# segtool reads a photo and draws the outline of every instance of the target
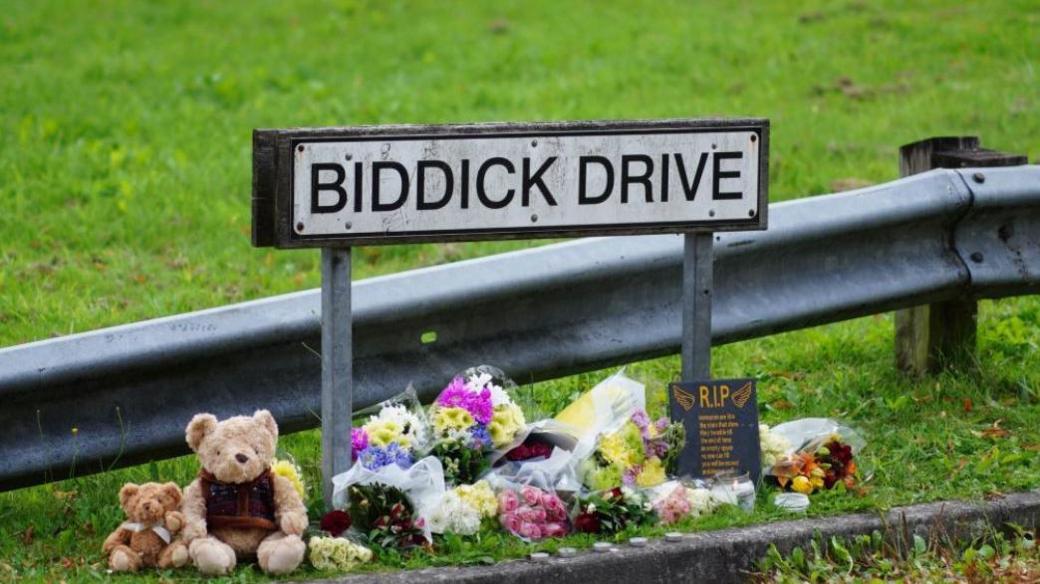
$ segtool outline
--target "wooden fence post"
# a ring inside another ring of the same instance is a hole
[[[897,366],[903,371],[916,375],[935,373],[947,368],[970,370],[976,363],[977,300],[967,297],[958,299],[896,311],[895,315],[896,351]],[[1026,156],[1008,154],[980,148],[978,136],[935,137],[905,145],[900,148],[900,175],[904,177],[938,168],[991,167],[1027,164]]]

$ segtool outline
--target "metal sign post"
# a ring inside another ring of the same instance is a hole
[[[706,380],[711,378],[711,309],[713,289],[713,243],[714,235],[711,231],[684,234],[682,298],[681,372],[683,380]]]
[[[322,450],[323,497],[327,507],[332,504],[332,477],[349,469],[351,462],[351,428],[353,384],[351,284],[351,248],[326,247],[322,249],[321,262],[322,284],[322,320],[321,324],[322,334],[321,352],[322,372],[321,406]]]
[[[403,126],[262,130],[254,131],[253,198],[253,246],[322,249],[322,436],[325,503],[331,504],[331,477],[348,470],[351,460],[352,366],[350,288],[350,246],[410,243],[665,233],[687,233],[683,275],[683,378],[706,378],[710,374],[712,267],[712,239],[714,231],[766,229],[769,121],[763,119],[624,121],[436,126]]]

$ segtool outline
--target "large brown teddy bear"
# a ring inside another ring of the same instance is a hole
[[[185,525],[185,518],[178,509],[182,500],[182,490],[173,482],[164,484],[146,483],[139,486],[129,482],[121,488],[119,495],[120,504],[128,519],[106,538],[102,549],[109,557],[109,567],[114,571],[136,571],[142,567],[159,567],[163,569],[187,565],[188,554],[185,544],[174,536]]]
[[[278,426],[268,410],[259,410],[252,416],[236,416],[219,422],[212,414],[197,414],[186,427],[186,442],[197,454],[202,466],[198,478],[187,487],[182,508],[188,522],[182,535],[189,544],[190,558],[201,573],[208,575],[228,574],[239,560],[256,558],[262,570],[271,574],[286,574],[297,568],[303,559],[306,547],[301,537],[308,523],[305,506],[291,483],[270,471],[278,436]]]

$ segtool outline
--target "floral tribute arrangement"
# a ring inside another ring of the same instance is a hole
[[[801,446],[776,457],[771,466],[766,469],[767,474],[772,475],[781,488],[808,495],[821,490],[834,488],[838,483],[850,489],[856,485],[859,471],[853,455],[865,446],[865,442],[856,431],[834,420],[819,418],[804,418],[776,426],[770,432],[784,442]]]
[[[489,470],[491,453],[496,449],[507,447],[525,427],[525,419],[522,411],[509,396],[503,385],[514,385],[498,370],[484,365],[457,375],[439,394],[430,410],[434,439],[431,454],[443,462],[445,479],[448,484],[471,484]]]
[[[428,518],[431,531],[438,534],[451,533],[462,535],[474,535],[480,530],[483,520],[496,517],[498,509],[498,501],[488,482],[482,480],[472,485],[461,485],[447,491],[439,503],[430,513]]]
[[[421,453],[427,448],[430,436],[429,424],[414,391],[410,388],[401,394],[359,413],[356,417],[364,421],[360,424],[355,423],[351,433],[352,457],[369,470],[375,470],[393,464],[407,469]]]
[[[592,494],[579,498],[578,512],[574,520],[575,531],[592,534],[612,534],[617,533],[632,525],[646,525],[654,523],[657,519],[653,505],[643,493],[628,487],[617,487]]]
[[[550,490],[544,490],[532,485],[526,485],[517,490],[508,488],[501,491],[498,496],[498,512],[500,525],[509,532],[528,541],[538,541],[546,538],[561,537],[569,533],[569,521],[567,509],[562,499]]]
[[[411,502],[401,489],[381,483],[353,484],[348,487],[349,505],[349,516],[355,528],[359,530],[363,539],[373,547],[406,549],[427,544],[424,529],[424,520],[417,515]]]
[[[685,444],[685,430],[681,423],[672,423],[666,416],[652,422],[643,409],[637,409],[617,431],[599,436],[594,453],[583,462],[580,469],[584,485],[595,491],[604,491],[620,485],[644,487],[651,487],[665,482],[669,474],[674,474],[678,456]]]
[[[311,563],[317,570],[343,572],[350,571],[362,564],[373,560],[373,552],[367,547],[342,536],[351,525],[350,515],[341,510],[333,510],[321,518],[320,526],[321,534],[312,536],[308,541],[308,556]]]
[[[818,490],[832,488],[840,482],[848,489],[856,485],[857,470],[856,463],[853,459],[852,447],[841,440],[840,436],[835,435],[830,437],[812,452],[799,452],[777,462],[772,469],[781,488],[789,488],[794,491],[808,495]]]

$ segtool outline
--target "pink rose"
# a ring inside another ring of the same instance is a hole
[[[521,496],[525,503],[532,506],[539,505],[543,491],[535,487],[529,486],[524,486],[521,490]]]
[[[548,521],[553,522],[560,522],[566,520],[567,514],[565,510],[561,506],[557,508],[546,509],[546,517]]]
[[[532,540],[542,539],[543,535],[541,527],[533,523],[522,522],[516,535]]]
[[[509,490],[505,490],[498,496],[499,509],[501,513],[509,513],[515,511],[520,503],[515,492]]]
[[[544,537],[562,537],[566,535],[567,529],[565,524],[561,522],[549,522],[542,527]]]
[[[508,513],[500,516],[500,522],[504,529],[514,534],[518,534],[523,522],[515,513]]]
[[[548,511],[566,511],[563,503],[559,498],[553,495],[547,499],[543,498],[543,507]]]

